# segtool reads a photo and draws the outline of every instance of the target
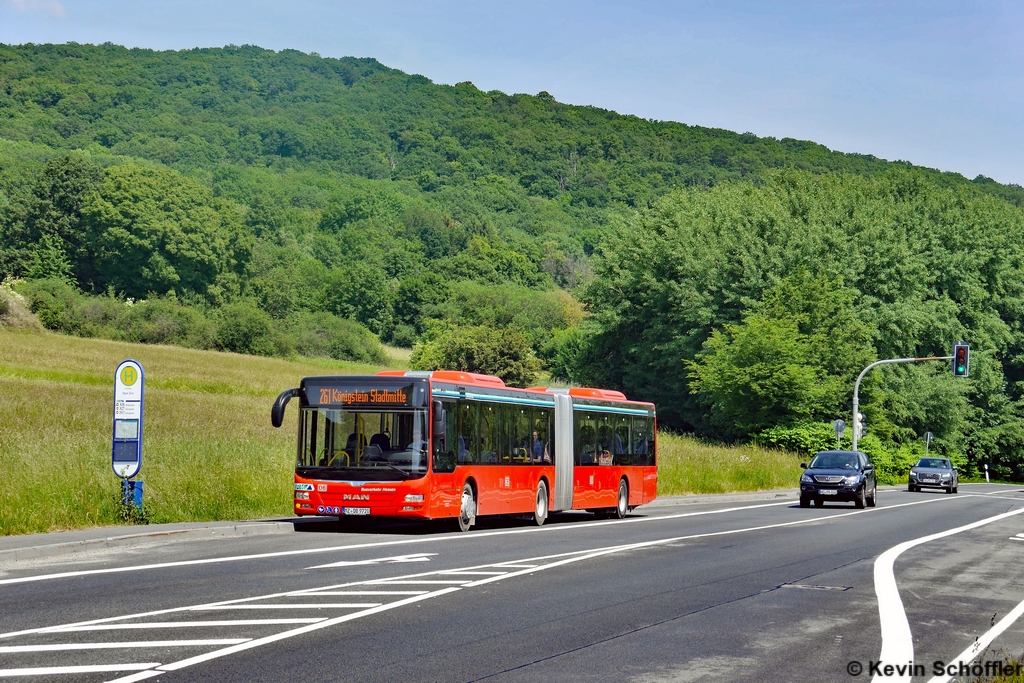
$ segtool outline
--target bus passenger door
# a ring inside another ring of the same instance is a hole
[[[455,445],[457,441],[455,406],[453,402],[433,400],[432,405],[432,466],[430,496],[430,514],[431,518],[452,517],[459,515],[461,493],[456,477],[456,460]],[[440,411],[443,411],[444,419],[439,419]]]

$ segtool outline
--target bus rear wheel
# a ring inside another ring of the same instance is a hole
[[[537,526],[542,526],[545,522],[548,515],[548,493],[546,481],[541,480],[538,484],[537,492],[535,502],[534,521]]]
[[[476,502],[474,490],[470,483],[466,481],[462,491],[460,509],[460,513],[457,519],[458,530],[462,532],[468,532],[475,522],[476,510]]]
[[[625,479],[621,479],[620,482],[618,493],[617,503],[613,513],[616,518],[621,519],[625,517],[628,512],[628,485]]]

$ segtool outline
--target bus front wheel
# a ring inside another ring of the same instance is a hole
[[[541,480],[538,485],[535,503],[534,521],[537,526],[542,526],[545,522],[548,515],[548,493],[546,481]]]
[[[469,482],[466,482],[463,487],[461,499],[460,513],[457,522],[459,531],[464,532],[468,531],[475,522],[476,510],[476,504],[475,495],[472,487]]]

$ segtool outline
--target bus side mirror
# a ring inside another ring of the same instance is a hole
[[[447,427],[447,417],[445,408],[441,401],[436,400],[432,402],[433,414],[433,421],[432,430],[435,438],[442,436],[446,433]]]
[[[278,428],[282,425],[284,416],[285,408],[291,398],[299,396],[301,390],[297,389],[290,389],[284,391],[278,396],[273,405],[271,415],[271,422],[273,427]]]

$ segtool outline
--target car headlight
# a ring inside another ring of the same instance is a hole
[[[940,475],[942,479],[949,479],[951,478],[951,474],[948,473],[944,473]]]
[[[844,482],[847,485],[855,485],[859,483],[860,479],[860,475],[852,475],[845,477]]]
[[[812,479],[811,475],[805,473],[801,477],[801,483],[808,484],[813,483],[813,479]]]

